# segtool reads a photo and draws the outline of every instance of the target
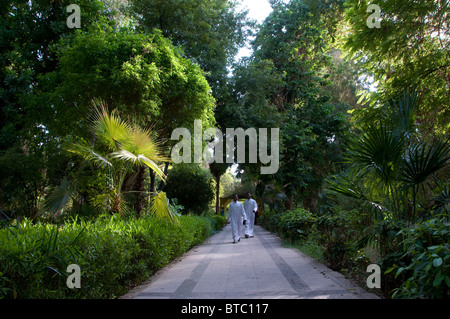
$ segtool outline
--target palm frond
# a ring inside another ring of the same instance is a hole
[[[169,199],[167,197],[165,192],[159,192],[152,196],[152,200],[149,209],[150,213],[155,215],[161,218],[166,218],[170,220],[173,224],[179,224],[179,221],[177,217],[177,213],[170,203]]]
[[[345,158],[348,163],[356,164],[362,171],[369,171],[380,177],[386,184],[390,183],[395,177],[396,169],[399,164],[403,152],[404,144],[404,137],[390,130],[382,124],[374,124],[366,129],[360,138],[353,138],[348,148]]]
[[[56,214],[68,206],[72,197],[76,193],[75,189],[68,180],[64,178],[61,184],[49,195],[45,199],[41,210],[49,212],[52,214]]]
[[[442,191],[442,192],[433,198],[434,203],[433,207],[435,215],[436,214],[448,214],[450,211],[450,184],[447,184]]]
[[[162,143],[157,140],[157,138],[151,130],[147,129],[142,129],[136,125],[131,128],[130,133],[125,140],[121,142],[121,148],[126,150],[136,155],[142,154],[144,156],[154,161],[168,162],[170,159],[162,154]]]
[[[363,173],[359,171],[350,170],[350,171],[342,173],[341,174],[329,177],[326,181],[326,187],[325,191],[337,195],[341,195],[358,200],[362,205],[363,208],[375,216],[382,216],[388,210],[383,204],[373,200],[372,196],[365,191],[360,185],[361,180]]]
[[[415,186],[423,183],[434,173],[444,167],[450,159],[450,148],[447,141],[446,143],[439,142],[434,145],[428,146],[424,143],[416,143],[408,148],[404,157],[402,173],[402,181],[411,186]]]
[[[69,146],[64,148],[66,151],[79,155],[85,159],[96,164],[98,166],[102,168],[112,167],[112,163],[105,157],[101,155],[97,152],[90,146],[85,143],[80,142],[78,143],[73,143]]]
[[[414,131],[416,120],[416,115],[418,95],[418,90],[413,90],[412,92],[408,91],[404,91],[401,95],[388,101],[387,106],[389,110],[388,114],[389,118],[387,120],[393,123],[393,126],[396,127],[396,130],[405,135],[409,135]]]
[[[104,141],[105,141],[110,149],[114,151],[118,149],[120,143],[126,141],[130,133],[130,128],[128,124],[124,121],[122,121],[115,111],[109,113],[105,104],[101,102],[97,102],[94,106],[96,111],[96,116],[93,125],[93,130],[96,135]]]
[[[166,177],[164,173],[155,162],[143,155],[136,155],[126,150],[123,149],[113,153],[110,155],[114,158],[129,162],[133,164],[134,165],[145,165],[151,168],[157,175],[159,177],[165,181]]]
[[[367,197],[363,189],[359,186],[357,177],[350,173],[347,175],[341,174],[333,176],[327,179],[327,184],[326,191],[336,194],[338,194],[353,198],[359,200],[367,200]]]

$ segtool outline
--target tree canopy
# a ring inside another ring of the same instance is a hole
[[[449,61],[450,57],[449,16],[450,5],[448,1],[384,1],[379,3],[381,14],[380,28],[368,28],[366,22],[366,11],[369,1],[361,1],[351,0],[346,2],[346,12],[345,17],[351,31],[344,34],[344,46],[355,60],[361,65],[364,71],[373,76],[378,88],[377,92],[368,94],[366,98],[371,98],[371,102],[390,98],[408,89],[421,88],[420,95],[421,102],[418,115],[422,133],[426,136],[436,135],[445,138],[449,138],[449,112],[450,108],[448,96],[450,80],[449,75],[450,66]]]

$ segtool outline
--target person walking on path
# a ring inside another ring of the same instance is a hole
[[[230,203],[228,211],[228,222],[231,223],[232,233],[233,239],[233,243],[237,243],[240,239],[241,219],[242,217],[244,222],[245,223],[247,219],[244,209],[243,205],[238,200],[238,196],[234,194],[234,200]]]
[[[247,193],[248,198],[244,203],[244,208],[247,218],[245,234],[245,238],[254,237],[254,231],[255,215],[258,209],[256,201],[252,198],[251,193]]]

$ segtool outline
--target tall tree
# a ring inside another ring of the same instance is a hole
[[[246,11],[237,11],[238,2],[234,0],[129,0],[131,10],[141,28],[150,31],[155,28],[160,29],[164,37],[170,38],[174,45],[182,47],[185,55],[203,69],[206,73],[206,78],[212,89],[213,95],[216,99],[217,111],[226,106],[228,102],[228,83],[229,70],[238,51],[245,43],[247,36],[251,34],[254,23],[248,19]]]
[[[70,14],[65,9],[74,1],[64,0],[52,1],[42,0],[30,1],[22,0],[0,1],[0,162],[11,169],[1,169],[0,178],[0,188],[9,191],[0,193],[0,206],[7,211],[14,211],[19,215],[34,217],[38,211],[39,198],[43,193],[51,170],[59,166],[55,161],[49,160],[49,155],[58,152],[59,145],[49,134],[44,120],[50,108],[36,102],[39,78],[57,69],[58,61],[53,48],[61,37],[70,35],[76,31],[67,27],[67,20]],[[80,7],[82,27],[87,28],[104,13],[102,5],[99,1],[80,0],[76,2]],[[21,158],[20,167],[16,165],[17,158]]]
[[[450,84],[449,72],[450,68],[450,27],[449,22],[450,4],[448,0],[425,1],[391,0],[376,2],[380,9],[380,28],[370,27],[367,21],[371,13],[366,12],[371,1],[348,0],[346,4],[346,19],[351,30],[345,34],[345,47],[350,53],[362,66],[365,72],[373,75],[378,90],[368,95],[372,102],[384,101],[410,88],[421,87],[420,96],[421,101],[417,115],[420,125],[420,130],[423,134],[422,138],[433,139],[433,136],[448,137],[450,130],[449,118],[450,106],[449,102]]]
[[[32,103],[39,76],[55,70],[57,66],[58,61],[52,48],[61,36],[71,34],[75,31],[67,26],[67,19],[70,14],[66,12],[67,6],[73,2],[66,0],[52,1],[42,0],[30,1],[21,0],[17,1],[1,1],[0,6],[0,104],[0,150],[15,143],[17,139],[30,138],[41,130],[38,126],[41,122],[41,115],[47,113],[36,105]],[[98,19],[103,12],[102,4],[98,1],[91,1],[83,0],[77,2],[80,7],[82,27],[86,28]]]
[[[281,152],[279,172],[272,177],[272,183],[279,182],[289,199],[287,207],[292,210],[296,200],[303,200],[304,205],[312,210],[316,209],[316,200],[324,178],[334,168],[331,163],[344,118],[340,113],[335,112],[326,88],[329,82],[324,71],[331,66],[331,59],[326,53],[331,47],[327,21],[303,1],[294,0],[287,3],[283,1],[271,1],[273,11],[260,27],[259,33],[253,43],[254,51],[253,61],[236,72],[235,85],[237,105],[246,105],[240,109],[244,115],[246,125],[260,127],[265,124],[277,125],[281,130]],[[250,165],[244,165],[248,173],[253,170]],[[261,178],[260,182],[268,183],[267,178]]]
[[[58,55],[60,62],[58,69],[42,79],[40,85],[42,98],[38,102],[46,103],[53,112],[50,115],[48,129],[52,129],[54,134],[67,134],[67,128],[83,136],[85,122],[78,120],[88,115],[92,98],[103,99],[111,108],[116,108],[145,127],[151,124],[161,137],[168,139],[174,128],[192,126],[195,119],[202,119],[204,128],[214,124],[214,100],[210,92],[210,88],[200,68],[182,56],[176,48],[157,31],[150,34],[139,34],[127,29],[116,31],[104,24],[100,24],[85,33],[79,32],[72,37],[61,41],[58,47]],[[62,118],[65,122],[63,127],[60,122]]]
[[[214,177],[216,184],[216,205],[215,209],[217,214],[221,213],[220,212],[220,183],[221,177],[227,170],[229,166],[225,163],[218,163],[214,162],[209,165],[210,171],[211,173]]]

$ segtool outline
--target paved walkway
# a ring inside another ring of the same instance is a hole
[[[243,238],[236,244],[232,244],[231,226],[227,225],[220,233],[214,235],[202,245],[196,247],[157,273],[146,283],[134,289],[121,298],[130,299],[251,299],[291,299],[295,298],[308,299],[370,299],[378,297],[354,285],[341,274],[333,271],[295,249],[286,248],[282,247],[280,238],[255,225],[255,237],[247,239]]]

